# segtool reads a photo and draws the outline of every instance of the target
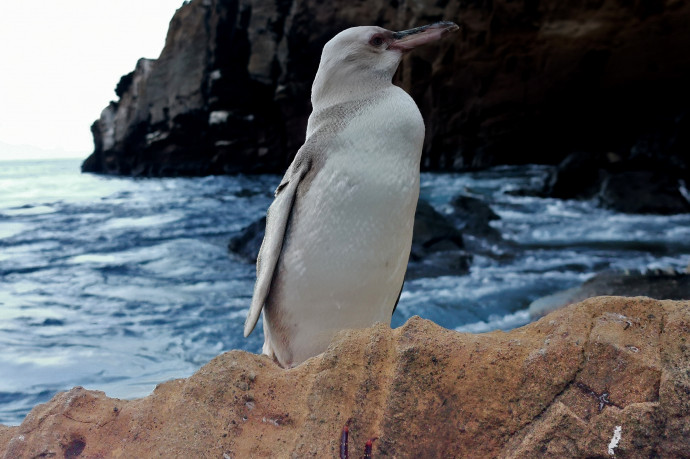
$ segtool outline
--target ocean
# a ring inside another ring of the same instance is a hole
[[[251,300],[255,266],[227,253],[228,240],[265,213],[280,178],[276,175],[141,179],[80,174],[80,160],[0,161],[0,418],[0,424],[18,425],[32,407],[75,385],[103,391],[110,397],[133,398],[148,395],[159,382],[188,376],[218,354],[235,348],[260,353],[263,338],[260,325],[247,340],[241,330]],[[690,215],[665,216],[625,215],[598,208],[590,201],[566,201],[513,194],[511,190],[538,189],[549,174],[548,166],[498,167],[476,173],[422,174],[422,196],[441,212],[447,214],[452,197],[465,192],[486,201],[501,218],[491,223],[505,239],[474,258],[468,275],[419,278],[406,283],[391,326],[397,327],[415,314],[448,328],[476,333],[522,326],[529,321],[526,307],[536,298],[580,284],[597,272],[614,269],[684,269],[690,261]]]

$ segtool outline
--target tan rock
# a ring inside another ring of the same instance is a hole
[[[128,401],[108,398],[101,392],[75,388],[34,409],[19,427],[0,427],[0,457],[217,457],[337,457],[341,427],[350,419],[350,452],[360,453],[367,438],[380,437],[374,445],[374,457],[611,457],[686,457],[690,449],[690,301],[659,301],[646,298],[599,297],[559,310],[534,323],[507,333],[499,331],[476,335],[451,331],[416,317],[394,331],[383,326],[339,333],[327,351],[292,370],[282,370],[267,358],[235,350],[217,357],[189,378],[162,383],[149,397]]]

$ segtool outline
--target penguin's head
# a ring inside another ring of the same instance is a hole
[[[312,103],[318,98],[333,95],[333,91],[365,91],[382,83],[390,83],[404,53],[408,52],[417,47],[437,40],[448,33],[459,29],[453,22],[439,22],[433,24],[399,32],[395,32],[374,26],[364,26],[349,28],[339,33],[324,46],[319,67],[312,90]]]

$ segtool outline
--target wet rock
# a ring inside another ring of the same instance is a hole
[[[411,253],[411,255],[405,276],[406,281],[413,279],[446,276],[458,276],[467,274],[470,268],[472,259],[472,255],[464,250],[453,249],[449,250],[437,251],[431,252],[419,258],[413,258]]]
[[[509,163],[556,163],[571,151],[615,152],[632,151],[657,157],[673,156],[687,166],[688,129],[676,129],[676,116],[688,107],[687,77],[690,73],[690,56],[683,44],[690,42],[690,2],[625,2],[605,1],[565,3],[554,0],[537,2],[487,1],[345,2],[250,0],[194,0],[183,5],[172,19],[164,50],[157,60],[141,60],[134,73],[123,78],[117,88],[118,101],[106,108],[92,128],[95,151],[84,163],[83,170],[128,175],[186,175],[267,171],[281,173],[303,141],[308,114],[310,86],[325,42],[345,27],[374,23],[397,31],[443,19],[460,23],[461,34],[409,55],[403,61],[395,81],[413,96],[425,117],[427,130],[422,167],[431,170],[451,170]]]
[[[620,212],[650,214],[674,214],[690,212],[690,203],[682,190],[683,178],[687,172],[685,166],[672,157],[659,158],[647,155],[637,155],[629,154],[624,158],[618,154],[610,152],[604,156],[590,153],[574,153],[565,158],[557,167],[551,177],[544,195],[562,199],[596,199],[601,206]]]
[[[266,221],[266,217],[262,217],[241,230],[240,233],[229,241],[228,248],[230,252],[238,256],[245,261],[255,263],[262,243],[265,232]]]
[[[436,211],[430,204],[423,200],[419,200],[415,218],[414,229],[411,253],[406,278],[432,277],[444,275],[460,275],[468,273],[471,257],[464,249],[463,236],[448,218]],[[229,243],[230,252],[249,262],[255,262],[264,236],[266,219],[263,217],[244,228],[239,234],[231,239]]]
[[[690,203],[681,192],[679,180],[666,173],[647,171],[630,171],[610,175],[603,180],[598,196],[600,203],[605,207],[619,212],[645,214],[661,214],[666,215],[690,212]]]
[[[551,176],[548,185],[547,195],[558,199],[589,199],[595,196],[601,188],[601,183],[607,174],[606,169],[610,164],[610,156],[581,152],[568,155],[557,167]],[[618,158],[614,155],[614,160]]]
[[[608,295],[632,297],[637,296],[643,296],[656,299],[681,300],[690,299],[690,272],[685,273],[657,271],[643,273],[637,272],[622,273],[618,272],[605,272],[596,275],[578,287],[555,293],[539,299],[531,303],[529,307],[530,317],[538,318],[556,310],[591,297]]]
[[[342,426],[350,419],[350,450],[360,448],[368,438],[377,437],[373,457],[684,457],[690,449],[690,358],[687,349],[690,302],[659,301],[646,298],[598,297],[556,312],[534,323],[509,332],[472,334],[449,331],[416,316],[395,331],[382,325],[368,329],[339,332],[327,351],[286,372],[266,357],[235,350],[217,357],[189,378],[161,383],[149,397],[130,401],[108,398],[104,393],[77,388],[55,396],[50,402],[36,407],[19,427],[0,427],[0,457],[37,457],[75,454],[90,457],[337,457]]]
[[[500,231],[489,224],[492,221],[501,219],[486,202],[478,198],[461,194],[451,200],[445,212],[446,217],[462,232],[465,249],[469,253],[498,260],[512,259],[515,253],[514,244],[502,238]]]
[[[432,252],[459,250],[464,248],[462,233],[457,229],[449,219],[434,209],[434,207],[424,200],[419,199],[415,215],[411,256],[414,259],[419,259]]]
[[[450,203],[451,211],[448,215],[462,233],[494,240],[501,239],[500,233],[489,224],[492,221],[501,219],[491,208],[490,206],[480,199],[474,197],[463,195],[459,195],[452,199]]]

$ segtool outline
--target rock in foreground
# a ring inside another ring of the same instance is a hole
[[[684,300],[690,298],[690,273],[666,272],[612,272],[604,272],[597,274],[579,286],[552,294],[538,299],[532,302],[529,307],[530,316],[535,320],[551,312],[571,304],[577,303],[596,296],[623,296],[627,297],[642,296],[657,299]]]
[[[129,401],[107,398],[103,393],[75,388],[34,409],[20,427],[0,427],[0,456],[7,457],[337,457],[341,426],[350,418],[350,451],[358,455],[367,439],[375,436],[374,457],[684,457],[690,449],[690,354],[687,340],[690,329],[690,302],[658,301],[645,298],[600,297],[557,311],[532,324],[512,331],[474,335],[449,331],[417,317],[395,331],[383,326],[338,334],[327,351],[292,370],[282,370],[265,357],[234,350],[216,358],[191,377],[162,384],[147,398]]]

